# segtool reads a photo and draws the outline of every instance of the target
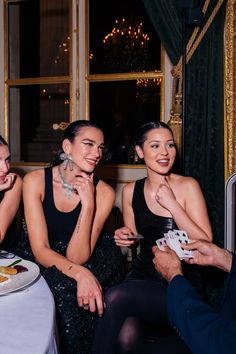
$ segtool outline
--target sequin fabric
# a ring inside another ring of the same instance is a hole
[[[39,265],[41,272],[48,284],[54,296],[57,314],[57,321],[60,349],[60,354],[90,354],[93,337],[95,328],[98,318],[97,314],[93,314],[88,311],[78,307],[77,298],[77,285],[76,281],[60,272],[55,266],[47,269]],[[45,168],[45,195],[42,203],[48,230],[48,237],[51,249],[65,256],[67,247],[81,211],[81,202],[70,212],[62,212],[57,209],[54,202],[52,175],[52,168]],[[110,287],[122,281],[124,276],[124,272],[123,257],[119,248],[115,244],[113,236],[109,233],[103,231],[100,236],[92,256],[84,266],[86,267],[96,276],[102,287],[104,292]],[[30,245],[28,239],[26,226],[24,226],[15,253],[26,259],[35,261],[30,249]],[[99,179],[94,177],[94,183],[96,189]]]
[[[90,312],[78,307],[76,294],[77,290],[77,286],[76,281],[68,277],[58,270],[55,266],[46,269],[39,264],[41,272],[48,284],[54,296],[57,314],[57,325],[60,349],[60,354],[90,354],[92,342],[96,325],[98,320],[98,315]],[[115,245],[113,237],[105,232],[100,238],[92,257],[84,266],[88,268],[98,279],[103,289],[103,293],[110,287],[121,282],[124,278],[124,260],[119,248]],[[23,229],[17,246],[14,252],[23,258],[29,260],[36,262],[31,251],[26,228]],[[57,242],[56,241],[51,244],[51,248],[63,255],[65,255],[67,245],[61,241]]]

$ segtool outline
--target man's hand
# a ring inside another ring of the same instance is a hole
[[[169,282],[177,275],[183,275],[182,271],[181,262],[175,252],[168,247],[164,247],[164,251],[159,250],[157,246],[153,246],[155,247],[152,247],[152,253],[153,251],[155,258],[154,256],[153,262],[157,271]]]
[[[189,264],[208,265],[217,267],[227,272],[231,271],[232,261],[232,257],[231,253],[226,250],[221,248],[210,242],[203,240],[192,242],[186,245],[180,246],[187,250],[193,250],[193,258],[189,259],[185,259],[185,262],[189,263]]]

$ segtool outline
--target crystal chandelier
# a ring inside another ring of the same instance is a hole
[[[147,70],[148,66],[148,46],[149,38],[148,34],[143,33],[142,23],[135,24],[133,25],[129,25],[126,19],[124,18],[115,21],[115,25],[111,32],[106,35],[103,39],[104,47],[104,57],[106,68],[110,66],[110,70],[125,72],[134,72]]]

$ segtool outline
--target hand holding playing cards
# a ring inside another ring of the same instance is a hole
[[[134,234],[132,230],[130,228],[126,227],[122,227],[122,228],[116,230],[114,236],[115,242],[117,246],[122,247],[128,247],[133,245],[143,238],[143,236],[138,234]]]
[[[164,245],[164,249],[163,251],[159,250],[157,246],[153,246],[152,249],[153,252],[155,257],[154,256],[153,262],[157,271],[169,282],[177,275],[183,275],[182,271],[181,262],[176,253],[168,247]]]
[[[181,246],[186,250],[192,249],[193,258],[189,259],[185,259],[186,262],[190,264],[197,264],[205,266],[209,265],[217,267],[225,271],[229,272],[231,268],[232,264],[232,255],[227,250],[220,248],[214,244],[210,242],[204,240],[200,240],[187,244]]]
[[[164,233],[164,237],[161,238],[156,240],[157,245],[160,250],[164,250],[163,246],[167,246],[171,249],[174,250],[177,255],[180,259],[192,258],[192,254],[191,247],[187,250],[183,248],[183,245],[185,245],[189,243],[189,239],[186,231],[182,230],[170,230],[166,233]]]

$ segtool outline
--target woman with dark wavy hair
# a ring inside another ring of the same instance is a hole
[[[60,350],[61,354],[86,354],[91,352],[90,347],[96,321],[103,312],[103,289],[118,282],[122,272],[121,261],[121,252],[117,252],[106,239],[102,241],[104,246],[97,249],[104,224],[113,207],[115,196],[113,188],[95,176],[94,171],[101,158],[104,145],[104,138],[102,130],[90,121],[78,120],[71,124],[65,129],[59,161],[51,167],[36,170],[27,174],[24,178],[23,189],[25,216],[32,251],[53,294],[56,303]]]

